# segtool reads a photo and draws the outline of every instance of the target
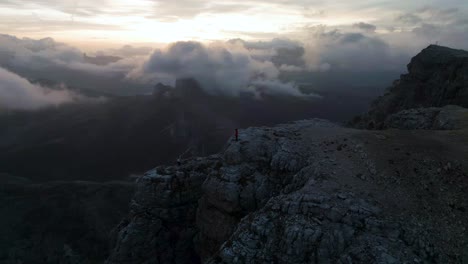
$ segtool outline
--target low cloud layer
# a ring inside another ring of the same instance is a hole
[[[32,80],[41,79],[45,79],[57,82],[62,82],[71,87],[80,88],[102,92],[106,94],[121,94],[125,95],[130,94],[142,93],[143,84],[131,83],[126,82],[125,76],[142,61],[141,55],[134,55],[144,51],[148,54],[148,49],[139,49],[128,47],[124,47],[118,50],[109,50],[108,54],[113,52],[130,54],[129,56],[115,62],[104,65],[98,65],[87,62],[83,51],[70,45],[58,42],[51,38],[37,39],[23,38],[21,39],[14,36],[6,35],[0,35],[0,66],[27,78]]]
[[[174,43],[165,48],[157,49],[151,52],[149,48],[144,48],[125,46],[121,48],[102,51],[87,56],[77,48],[58,42],[50,38],[36,40],[27,38],[21,39],[7,35],[0,35],[0,66],[29,79],[44,79],[56,82],[63,82],[70,86],[113,93],[119,85],[127,90],[129,94],[144,93],[152,88],[158,82],[173,85],[178,78],[195,78],[205,90],[211,93],[218,93],[235,96],[241,93],[264,94],[287,94],[297,96],[302,96],[294,83],[280,81],[278,77],[281,71],[291,71],[304,69],[302,63],[295,65],[288,65],[297,61],[303,61],[300,57],[304,53],[299,43],[285,39],[275,39],[271,41],[257,42],[248,42],[241,40],[204,44],[197,42],[180,42]],[[108,55],[120,55],[121,59],[107,64],[97,65],[89,62],[89,56],[106,56]],[[295,55],[291,56],[291,51],[300,48],[299,58]],[[147,87],[140,91],[134,87]]]
[[[52,106],[74,101],[80,99],[80,96],[65,89],[63,90],[53,90],[37,85],[32,84],[27,80],[17,75],[2,68],[0,68],[0,109],[25,110],[32,110],[48,106]]]
[[[176,79],[183,78],[194,78],[200,83],[202,87],[212,93],[219,93],[237,96],[243,92],[256,92],[260,85],[264,93],[277,93],[295,95],[301,94],[295,86],[291,83],[283,83],[278,80],[279,70],[272,62],[265,57],[264,60],[256,59],[252,53],[243,45],[237,42],[223,43],[217,43],[210,45],[206,45],[196,42],[178,42],[171,45],[166,49],[159,49],[154,51],[152,55],[137,68],[128,74],[130,78],[162,83],[173,85]]]
[[[245,92],[256,94],[287,94],[297,96],[303,96],[294,83],[285,80],[284,75],[298,76],[301,83],[310,82],[311,78],[306,79],[310,72],[318,74],[325,72],[335,79],[339,79],[342,73],[364,73],[366,77],[378,73],[385,72],[397,78],[399,73],[403,73],[410,58],[429,45],[434,43],[455,48],[467,49],[468,27],[465,10],[454,8],[423,7],[409,12],[397,12],[381,20],[371,21],[354,21],[341,25],[314,25],[297,28],[286,34],[266,41],[264,35],[261,41],[237,39],[226,41],[204,43],[196,42],[178,42],[170,44],[164,48],[155,49],[128,45],[115,49],[102,50],[87,56],[118,56],[119,60],[108,63],[89,63],[81,50],[72,46],[58,42],[50,38],[39,39],[19,38],[7,35],[0,35],[0,67],[31,80],[42,78],[64,83],[69,86],[116,94],[138,94],[150,92],[157,82],[173,85],[178,78],[195,78],[208,92],[225,94],[235,96]],[[360,86],[361,78],[353,78],[348,86]],[[327,12],[319,12],[323,16],[327,17]]]
[[[117,56],[125,58],[132,57],[144,56],[149,55],[152,51],[153,49],[149,47],[135,47],[131,45],[125,45],[120,48],[116,49],[111,49],[98,51],[96,54],[98,56],[109,56],[109,55],[113,56]]]
[[[319,27],[310,29],[311,36],[307,44],[306,52],[304,56],[308,69],[312,71],[329,71],[327,70],[352,72],[355,71],[362,72],[385,71],[405,71],[404,67],[408,62],[411,56],[406,50],[394,49],[378,36],[366,34],[362,32],[348,32],[340,30]]]
[[[360,22],[358,23],[356,23],[352,26],[354,27],[367,32],[376,32],[374,31],[378,28],[376,26],[368,23]]]
[[[59,67],[67,69],[78,70],[92,74],[102,74],[107,73],[108,75],[117,74],[128,71],[130,66],[126,66],[130,63],[125,59],[112,64],[107,67],[98,67],[97,65],[86,62],[84,53],[79,49],[63,43],[57,42],[51,38],[46,38],[38,40],[26,38],[20,39],[16,37],[7,35],[0,35],[0,66],[21,71],[36,71],[51,68],[55,68]],[[125,47],[120,50],[130,52],[134,50]]]

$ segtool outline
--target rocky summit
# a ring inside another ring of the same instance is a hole
[[[157,167],[138,179],[136,192],[131,202],[130,213],[113,232],[112,247],[107,264],[136,263],[206,263],[210,264],[247,263],[468,263],[468,110],[463,107],[468,107],[468,52],[431,45],[414,58],[408,66],[409,73],[401,77],[385,94],[374,102],[369,112],[350,123],[355,128],[345,127],[320,119],[305,120],[273,127],[259,127],[240,130],[239,140],[231,139],[221,153],[207,157],[187,159],[174,166]]]
[[[385,127],[385,122],[388,116],[404,110],[419,108],[436,107],[442,107],[448,105],[457,105],[463,107],[468,107],[468,52],[435,45],[430,45],[411,60],[408,66],[408,73],[401,76],[399,80],[395,81],[385,94],[374,101],[368,113],[355,119],[351,123],[353,127],[372,129],[380,129]]]
[[[204,158],[189,159],[176,166],[158,167],[148,172],[138,180],[136,193],[131,203],[131,213],[114,231],[113,249],[107,263],[290,263],[461,263],[467,261],[468,183],[467,173],[468,165],[468,131],[463,129],[440,131],[393,130],[373,131],[344,128],[323,120],[312,119],[273,127],[248,128],[240,131],[239,142],[231,139],[222,153]]]

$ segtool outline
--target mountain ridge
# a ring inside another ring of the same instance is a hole
[[[400,79],[395,81],[392,86],[388,88],[386,93],[375,100],[372,104],[368,113],[354,119],[350,125],[360,128],[375,129],[380,129],[384,127],[385,119],[390,115],[405,110],[415,108],[442,107],[448,105],[457,105],[465,108],[468,107],[468,52],[435,45],[431,45],[412,58],[408,66],[408,73],[401,75]]]

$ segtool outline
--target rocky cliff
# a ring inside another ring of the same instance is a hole
[[[403,75],[388,89],[386,94],[374,101],[369,112],[365,115],[357,118],[352,122],[353,126],[361,128],[376,129],[384,128],[385,122],[388,116],[404,110],[410,109],[432,107],[442,107],[448,105],[457,105],[463,107],[468,107],[468,52],[434,45],[430,45],[411,60],[410,64],[408,64],[408,73]]]
[[[354,127],[386,130],[360,130],[342,127],[320,119],[306,120],[274,127],[260,127],[241,130],[239,142],[231,139],[220,154],[204,158],[189,159],[176,166],[154,168],[138,180],[136,193],[131,203],[131,213],[114,231],[113,249],[107,263],[207,263],[211,264],[232,263],[468,263],[468,110],[463,107],[468,107],[468,52],[431,45],[413,58],[408,67],[409,72],[396,81],[386,94],[375,101],[369,113],[351,122]]]
[[[459,106],[449,105],[441,108],[433,107],[403,110],[394,114],[388,116],[383,124],[383,128],[412,129],[422,129],[445,130],[450,130],[468,128],[468,109]]]
[[[159,167],[148,172],[138,180],[136,193],[131,203],[131,213],[114,231],[113,249],[107,263],[356,263],[460,263],[467,260],[468,184],[468,143],[467,130],[435,131],[393,130],[369,131],[344,128],[322,120],[314,119],[269,128],[265,127],[240,130],[240,141],[230,140],[221,155],[186,160],[179,166]]]

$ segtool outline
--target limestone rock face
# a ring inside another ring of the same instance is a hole
[[[130,214],[115,230],[112,254],[107,263],[358,263],[460,263],[468,246],[465,242],[468,199],[468,182],[464,173],[468,167],[466,159],[459,159],[468,155],[468,150],[460,143],[467,139],[462,132],[421,130],[417,135],[408,130],[365,131],[340,127],[327,121],[313,119],[272,127],[263,127],[240,130],[239,141],[230,140],[221,154],[208,157],[184,160],[180,165],[153,169],[138,180],[136,193],[132,201]]]
[[[295,182],[295,174],[309,162],[309,153],[316,153],[316,146],[303,143],[303,138],[301,134],[301,130],[312,127],[332,128],[337,126],[327,121],[319,120],[297,122],[293,125],[287,125],[270,128],[251,128],[244,130],[240,137],[240,142],[231,142],[224,152],[222,157],[223,165],[218,172],[207,178],[203,185],[203,196],[200,200],[197,216],[197,225],[200,231],[199,237],[200,253],[203,260],[218,250],[220,245],[230,237],[242,217],[263,207],[271,197],[278,195]]]
[[[202,195],[202,185],[204,181],[217,165],[218,157],[214,156],[208,158],[191,160],[177,167],[159,167],[149,171],[137,181],[137,189],[131,203],[131,211],[129,217],[121,222],[114,232],[113,250],[109,258],[108,263],[199,263],[200,259],[195,251],[194,238],[197,233],[196,218],[197,203]]]
[[[378,219],[379,209],[366,201],[354,198],[351,194],[333,193],[332,189],[324,191],[322,184],[313,183],[317,186],[309,186],[294,194],[275,197],[261,210],[244,219],[239,225],[237,230],[229,241],[225,243],[220,251],[210,263],[378,263],[394,263],[404,260],[418,259],[418,255],[408,249],[402,240],[398,238],[400,232],[399,227],[390,225]]]
[[[385,121],[382,128],[412,129],[423,129],[446,130],[452,130],[466,128],[468,127],[468,109],[457,106],[450,105],[440,108],[433,107],[404,110],[389,116]]]
[[[231,141],[222,155],[216,155],[206,158],[199,158],[185,161],[180,166],[168,167],[159,167],[146,173],[138,182],[137,191],[131,203],[131,214],[116,230],[115,246],[108,263],[163,263],[195,263],[206,259],[219,249],[220,245],[230,237],[242,217],[260,208],[272,197],[278,194],[285,185],[292,181],[292,176],[307,163],[308,156],[303,154],[310,152],[310,146],[302,144],[299,132],[305,127],[337,127],[328,121],[316,120],[299,122],[294,125],[286,125],[275,128],[249,128],[240,135],[240,142]]]
[[[386,118],[390,115],[407,109],[429,107],[442,107],[446,105],[456,105],[468,108],[468,51],[456,50],[435,45],[431,45],[413,58],[408,66],[408,74],[402,75],[400,79],[394,82],[393,86],[389,88],[386,94],[378,98],[372,105],[368,114],[353,120],[352,125],[359,128],[378,129],[382,128]]]

